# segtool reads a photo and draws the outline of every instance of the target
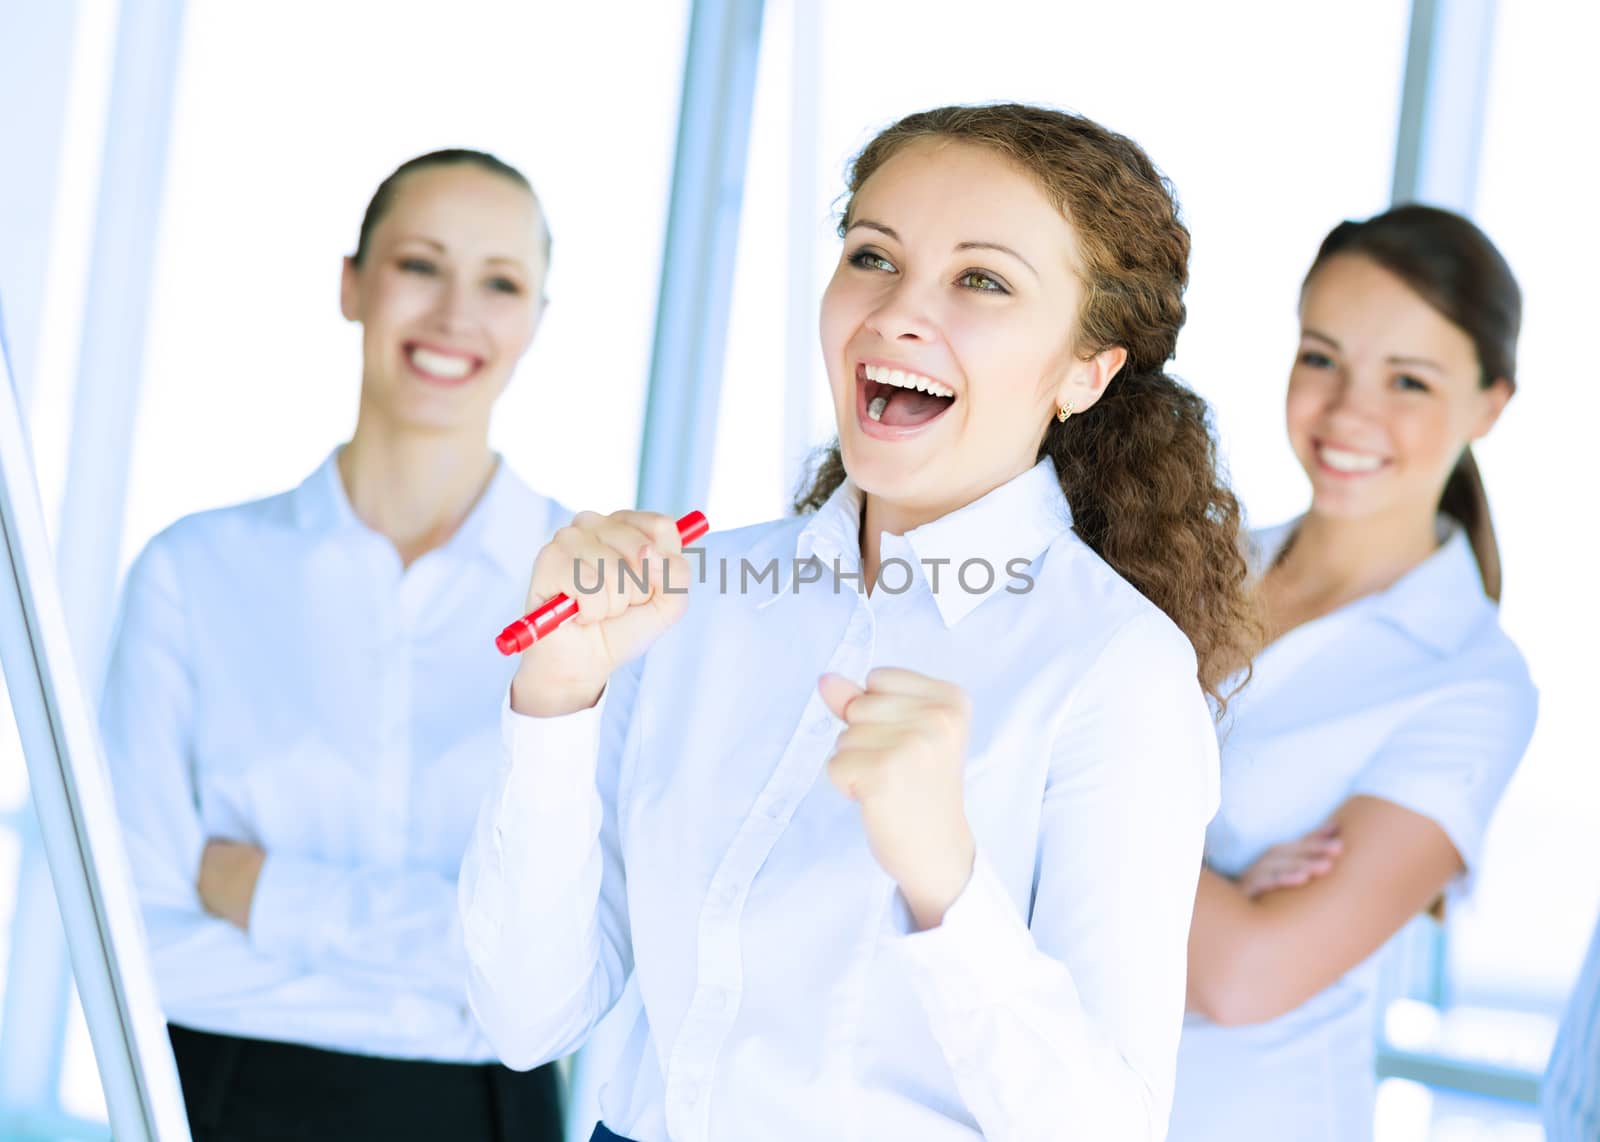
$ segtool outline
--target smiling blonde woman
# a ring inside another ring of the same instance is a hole
[[[360,406],[354,434],[294,491],[186,518],[153,538],[130,572],[104,700],[104,738],[195,1140],[560,1139],[562,1123],[554,1069],[522,1075],[501,1067],[470,1013],[454,887],[477,801],[489,784],[499,715],[494,696],[511,674],[487,636],[521,600],[527,562],[570,513],[528,488],[487,445],[491,412],[542,317],[549,239],[538,202],[523,175],[486,153],[447,150],[404,163],[376,192],[342,276],[342,314],[362,327]]]

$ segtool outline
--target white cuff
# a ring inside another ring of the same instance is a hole
[[[1039,970],[1039,955],[1031,932],[996,871],[979,848],[969,882],[937,927],[893,938],[925,1004],[959,1019],[987,1011],[1026,990]]]
[[[601,727],[609,686],[593,707],[561,716],[539,717],[520,714],[511,707],[509,686],[502,707],[502,739],[505,762],[510,768],[495,814],[493,836],[497,854],[503,852],[503,823],[509,818],[522,823],[554,816],[570,818],[578,805],[587,805],[596,798],[595,784]]]

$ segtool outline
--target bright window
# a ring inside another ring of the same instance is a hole
[[[352,251],[365,205],[381,179],[406,158],[448,145],[487,149],[525,171],[543,200],[554,237],[549,312],[498,410],[491,440],[533,486],[574,506],[613,510],[633,503],[687,21],[686,2],[631,6],[625,22],[605,5],[472,3],[449,8],[375,0],[334,4],[297,0],[283,5],[188,5],[139,420],[129,487],[124,565],[153,533],[187,512],[287,490],[308,475],[354,427],[360,372],[359,328],[345,323],[337,310],[340,257]]]
[[[1541,694],[1540,724],[1488,837],[1481,889],[1452,934],[1449,981],[1457,1002],[1517,1007],[1557,1014],[1587,946],[1600,895],[1600,749],[1588,720],[1598,680],[1593,648],[1600,639],[1600,611],[1593,602],[1595,544],[1586,521],[1587,478],[1600,405],[1588,337],[1599,301],[1600,235],[1592,225],[1600,152],[1572,117],[1579,109],[1600,106],[1600,80],[1588,50],[1600,37],[1600,11],[1591,6],[1499,4],[1476,220],[1504,251],[1524,290],[1524,322],[1519,348],[1520,390],[1481,455],[1505,565],[1504,624],[1527,658]]]

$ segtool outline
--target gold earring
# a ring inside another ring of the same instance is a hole
[[[1058,408],[1057,417],[1058,422],[1064,423],[1074,414],[1075,410],[1070,400],[1066,405]]]

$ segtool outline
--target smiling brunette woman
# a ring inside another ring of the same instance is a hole
[[[1478,863],[1487,823],[1532,734],[1538,700],[1521,655],[1499,626],[1500,558],[1471,444],[1491,431],[1513,393],[1521,294],[1507,264],[1485,235],[1464,218],[1432,207],[1406,206],[1329,233],[1305,281],[1300,304],[1301,340],[1287,389],[1287,435],[1312,484],[1312,503],[1299,519],[1254,535],[1256,578],[1273,635],[1224,729],[1222,809],[1210,827],[1192,934],[1189,1020],[1182,1045],[1171,1142],[1367,1142],[1374,1132],[1377,949],[1448,887],[1458,896]]]
[[[554,1069],[519,1075],[497,1064],[469,1009],[454,887],[477,803],[491,782],[501,692],[511,673],[486,637],[520,603],[533,554],[571,514],[526,487],[487,446],[491,410],[539,326],[550,243],[539,204],[523,175],[485,153],[447,150],[406,162],[376,192],[342,273],[341,310],[364,329],[359,414],[353,436],[292,492],[185,518],[153,539],[130,571],[103,709],[104,738],[195,1139],[560,1139],[562,1124]]]
[[[889,127],[854,162],[839,264],[822,300],[821,334],[840,438],[796,518],[708,537],[705,564],[779,562],[781,590],[729,593],[713,568],[692,576],[668,516],[580,514],[533,562],[531,604],[624,561],[621,589],[580,594],[578,619],[526,652],[508,694],[503,769],[463,868],[462,895],[474,1008],[508,1064],[534,1066],[578,1046],[636,973],[643,1007],[601,1097],[601,1140],[1088,1139],[1158,1142],[1166,1128],[1184,998],[1185,946],[1205,825],[1217,805],[1217,743],[1207,695],[1239,666],[1250,635],[1236,501],[1218,479],[1204,403],[1163,373],[1182,323],[1189,243],[1168,186],[1136,144],[1082,117],[1020,105],[925,111]],[[999,572],[1026,566],[1026,588]]]

